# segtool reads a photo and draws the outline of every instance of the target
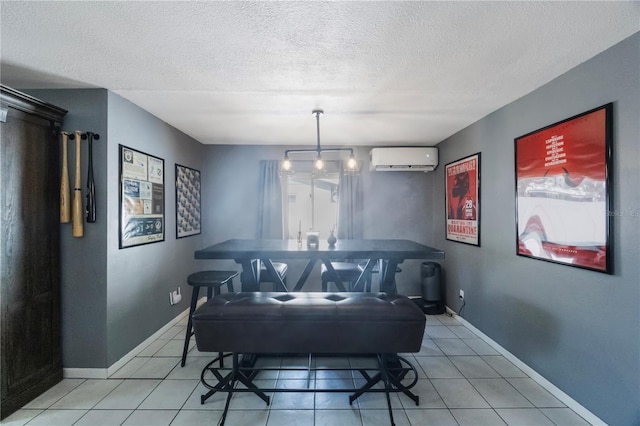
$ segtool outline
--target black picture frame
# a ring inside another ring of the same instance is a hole
[[[165,240],[165,196],[164,192],[165,182],[165,171],[163,159],[123,145],[119,145],[119,249],[160,242]]]
[[[611,229],[612,185],[613,103],[608,103],[521,136],[514,139],[515,165],[516,249],[517,255],[609,274],[612,274]]]
[[[201,174],[199,170],[175,163],[175,181],[176,227],[176,239],[201,234]]]
[[[481,153],[479,152],[449,163],[445,165],[445,196],[446,240],[454,241],[479,247],[481,246],[480,231],[481,169]]]

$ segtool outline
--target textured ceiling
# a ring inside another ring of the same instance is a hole
[[[640,30],[640,2],[142,2],[124,1],[112,2],[1,2],[1,83],[17,88],[108,88],[205,144],[260,144],[315,145],[315,118],[310,112],[317,107],[326,110],[321,122],[322,145],[433,145],[502,106],[526,94],[623,39]]]

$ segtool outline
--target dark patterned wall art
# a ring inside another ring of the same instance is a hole
[[[184,166],[176,164],[175,169],[176,207],[176,238],[181,238],[189,236],[196,235],[201,233],[201,177],[200,171]]]

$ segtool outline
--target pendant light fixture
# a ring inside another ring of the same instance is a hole
[[[323,152],[330,152],[349,151],[349,156],[344,169],[346,174],[357,174],[358,172],[357,162],[352,148],[321,148],[320,139],[320,129],[319,120],[324,111],[320,109],[312,110],[312,114],[316,116],[317,128],[317,143],[316,148],[300,149],[289,149],[285,151],[284,158],[281,165],[281,171],[282,173],[291,175],[295,173],[289,154],[308,153],[315,153],[316,157],[313,164],[313,174],[317,176],[326,174],[326,165],[322,155]]]

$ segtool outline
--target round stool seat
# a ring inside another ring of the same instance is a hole
[[[224,285],[228,281],[237,276],[240,273],[236,271],[221,271],[214,270],[210,271],[200,271],[189,275],[187,279],[187,283],[192,286],[203,286],[207,287]]]

